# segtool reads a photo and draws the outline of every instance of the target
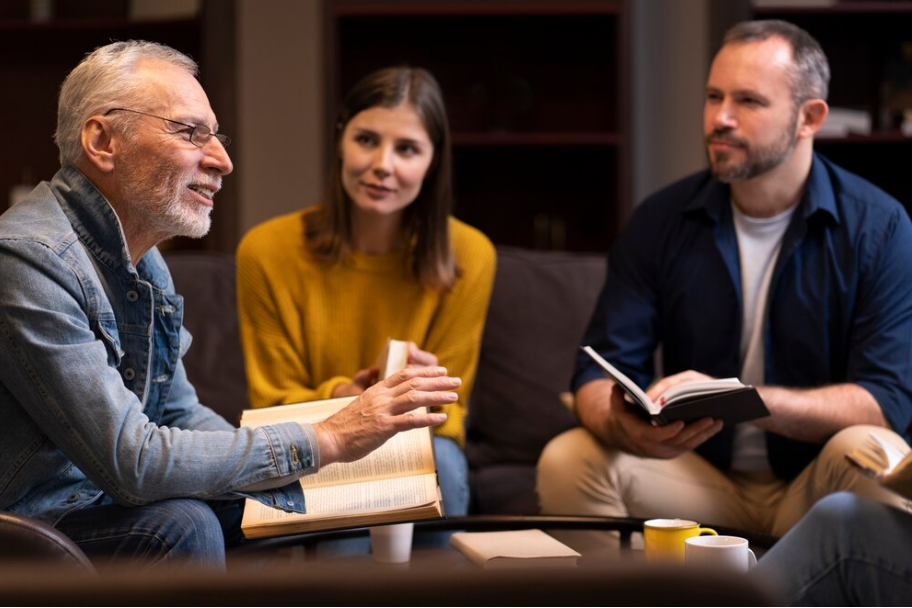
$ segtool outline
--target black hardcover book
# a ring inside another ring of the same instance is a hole
[[[771,415],[755,388],[740,382],[737,378],[717,379],[687,383],[675,386],[664,393],[655,403],[629,378],[588,346],[582,347],[624,391],[629,399],[647,420],[658,426],[681,420],[689,422],[706,417],[721,419],[727,426]]]

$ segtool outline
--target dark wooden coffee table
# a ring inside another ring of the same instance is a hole
[[[483,515],[477,516],[454,517],[416,522],[416,533],[464,531],[475,532],[516,530],[537,528],[549,531],[575,530],[580,531],[615,531],[619,533],[622,551],[631,551],[631,539],[633,534],[642,532],[644,519],[639,518],[573,516],[528,516]],[[325,541],[363,537],[367,535],[367,528],[354,529],[294,535],[254,541],[239,549],[240,553],[262,553],[292,547],[303,547],[308,560],[315,558],[316,552],[307,550]],[[732,535],[746,538],[759,557],[777,541],[776,537],[760,533],[748,532],[730,527],[704,523],[722,535]],[[421,555],[425,557],[432,555],[440,559],[440,552],[425,551]],[[636,553],[626,554],[635,557]],[[452,554],[456,550],[448,549]]]

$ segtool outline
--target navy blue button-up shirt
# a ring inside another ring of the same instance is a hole
[[[889,424],[907,439],[912,410],[912,225],[903,206],[873,185],[815,154],[806,189],[786,231],[770,285],[764,329],[766,384],[807,389],[845,382],[861,385],[874,396]],[[728,188],[705,171],[679,181],[641,203],[610,256],[607,279],[584,340],[644,388],[654,379],[654,352],[661,344],[663,375],[692,369],[717,377],[737,376],[740,370],[739,349],[742,327],[742,310],[739,256]],[[770,464],[779,476],[790,479],[809,463],[821,448],[767,432]],[[723,470],[730,465],[733,429],[728,428],[699,448],[699,452]],[[600,368],[581,352],[573,381],[573,389],[602,375]]]

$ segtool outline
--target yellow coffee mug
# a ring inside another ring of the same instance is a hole
[[[652,561],[669,561],[684,562],[685,548],[685,539],[706,534],[717,536],[717,532],[709,528],[701,527],[696,521],[680,519],[652,519],[644,522],[644,549],[646,559]]]

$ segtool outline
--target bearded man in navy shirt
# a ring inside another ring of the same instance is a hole
[[[712,418],[653,427],[635,414],[618,389],[584,353],[578,360],[573,383],[579,427],[555,438],[544,450],[538,466],[538,491],[544,513],[648,517],[676,517],[782,535],[821,497],[842,489],[902,507],[905,502],[850,466],[844,454],[874,434],[906,451],[912,406],[912,226],[904,208],[886,193],[813,152],[813,138],[827,116],[828,63],[819,43],[801,29],[780,20],[741,23],[729,31],[712,65],[706,89],[703,129],[710,168],[674,184],[641,203],[610,256],[608,276],[584,340],[643,387],[656,378],[654,354],[660,345],[663,375],[647,392],[653,399],[675,384],[712,377],[736,377],[756,387],[772,415],[728,428]]]

